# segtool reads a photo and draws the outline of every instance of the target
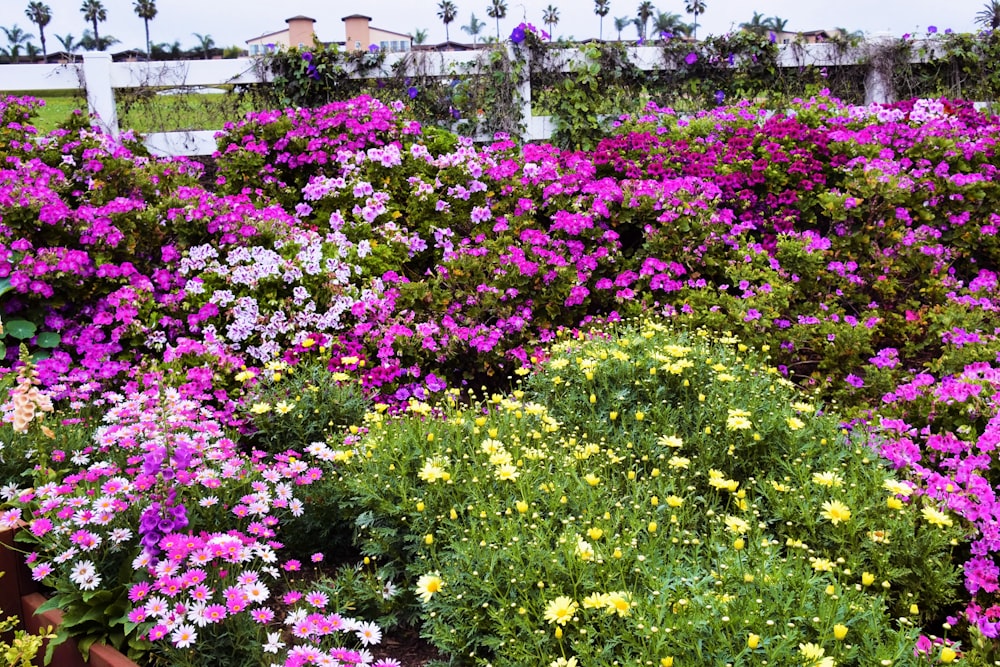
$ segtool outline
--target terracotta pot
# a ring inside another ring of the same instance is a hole
[[[51,626],[56,627],[62,622],[62,613],[56,609],[36,614],[37,610],[46,602],[46,598],[39,592],[37,584],[31,577],[30,572],[23,560],[22,553],[15,549],[14,534],[17,529],[0,531],[0,570],[4,575],[0,580],[0,609],[3,613],[3,617],[16,616],[21,619],[21,627],[35,634],[41,628]],[[139,667],[136,663],[115,649],[96,642],[90,649],[89,659],[85,661],[81,655],[75,642],[71,638],[55,649],[50,667]],[[37,662],[41,665],[41,656]]]

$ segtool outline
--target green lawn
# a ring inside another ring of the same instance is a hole
[[[119,127],[142,133],[182,130],[210,130],[221,129],[226,121],[234,121],[253,108],[249,100],[241,101],[235,96],[227,94],[186,94],[166,95],[146,94],[141,96],[126,93],[118,95]],[[33,122],[40,131],[49,132],[78,109],[86,110],[86,101],[79,91],[47,90],[34,92],[10,91],[11,95],[29,95],[40,98],[45,102]]]

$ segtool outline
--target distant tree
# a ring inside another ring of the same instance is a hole
[[[112,35],[96,37],[88,28],[84,32],[79,42],[79,47],[87,51],[104,51],[113,45],[121,42]]]
[[[603,20],[610,12],[610,0],[595,0],[594,13],[599,16],[599,39],[603,41]]]
[[[438,6],[438,11],[437,16],[443,21],[446,31],[446,41],[450,41],[449,28],[449,24],[457,18],[457,8],[454,2],[450,0],[441,0]]]
[[[631,24],[632,24],[632,19],[629,17],[614,17],[614,26],[616,30],[618,35],[617,37],[618,41],[621,41],[621,32]]]
[[[543,23],[547,25],[549,29],[549,41],[551,41],[554,28],[559,23],[559,9],[550,3],[543,12]]]
[[[24,32],[16,23],[10,28],[0,26],[0,30],[4,33],[8,43],[8,47],[4,49],[0,49],[0,52],[4,53],[12,63],[20,63],[21,49],[26,48],[30,40],[34,37],[32,34]]]
[[[461,26],[461,30],[472,36],[474,46],[477,42],[478,36],[486,25],[486,23],[477,18],[473,12],[471,15],[469,24]]]
[[[983,9],[975,15],[975,22],[980,25],[991,30],[997,30],[1000,26],[1000,0],[993,0],[983,5]]]
[[[787,19],[783,19],[777,16],[775,16],[766,20],[766,24],[776,33],[785,32],[788,21]]]
[[[44,29],[51,21],[51,10],[48,5],[36,0],[29,3],[25,13],[31,22],[38,26],[42,52],[43,57],[43,61],[47,62],[47,50]]]
[[[687,0],[685,7],[686,12],[694,15],[693,30],[693,37],[697,40],[698,17],[706,11],[707,3],[703,0]]]
[[[56,34],[55,37],[60,44],[64,52],[68,55],[71,62],[75,60],[74,52],[80,48],[80,44],[75,41],[75,37],[71,34],[67,34],[63,36]]]
[[[661,36],[665,33],[687,36],[691,35],[692,27],[688,24],[684,23],[680,15],[672,12],[658,12],[653,21],[653,31],[655,35]]]
[[[143,19],[145,31],[147,60],[151,52],[151,44],[149,30],[149,21],[153,20],[157,14],[157,10],[155,0],[135,0],[133,7],[137,16]]]
[[[172,59],[177,59],[182,56],[183,50],[178,40],[171,44],[167,43],[160,43],[152,45],[151,53],[154,58],[163,60]]]
[[[766,35],[770,31],[769,19],[765,18],[764,14],[754,11],[751,21],[740,23],[740,29],[754,34],[760,36]]]
[[[107,11],[100,0],[84,0],[80,10],[83,14],[86,21],[91,23],[93,29],[92,36],[92,40],[93,46],[99,50],[104,50],[103,48],[99,48],[103,43],[100,37],[98,26],[98,22],[103,22],[107,20]]]
[[[41,51],[39,47],[32,42],[28,42],[25,48],[25,52],[29,62],[34,62],[37,58]]]
[[[200,43],[195,49],[201,51],[205,60],[209,59],[211,50],[215,45],[214,39],[209,35],[202,35],[198,33],[192,33]]]
[[[500,36],[500,29],[499,22],[506,17],[508,8],[505,0],[491,0],[491,4],[487,9],[487,15],[495,20],[496,26],[497,39],[499,42]]]
[[[638,6],[635,23],[639,36],[639,40],[645,40],[647,32],[648,21],[653,17],[656,11],[653,3],[649,0],[645,0]]]
[[[416,29],[413,35],[413,44],[418,45],[426,43],[428,36],[428,29]]]

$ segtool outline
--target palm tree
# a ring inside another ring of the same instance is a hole
[[[543,23],[549,27],[549,40],[551,43],[553,30],[559,21],[559,9],[550,3],[543,12]]]
[[[787,19],[783,19],[777,16],[775,16],[766,20],[765,22],[773,31],[777,33],[784,32],[787,25],[788,21]]]
[[[770,19],[766,19],[762,13],[755,11],[751,20],[740,24],[740,29],[762,37],[766,35],[770,29]]]
[[[629,17],[614,17],[614,25],[618,35],[617,39],[621,42],[621,31],[628,27],[632,23],[632,19]]]
[[[686,36],[691,34],[691,26],[682,21],[682,17],[678,14],[670,12],[658,12],[653,22],[653,30],[656,35],[662,35],[666,33]]]
[[[470,18],[470,23],[467,25],[461,26],[461,30],[470,35],[473,39],[473,45],[476,45],[477,38],[486,24],[485,22],[478,19],[473,12]]]
[[[450,41],[449,28],[448,29],[449,24],[455,20],[457,16],[457,6],[450,0],[441,0],[438,6],[438,11],[437,16],[443,21],[446,31],[446,41]]]
[[[500,34],[499,21],[507,16],[507,3],[503,0],[492,0],[490,5],[487,9],[487,14],[490,18],[494,18],[496,23],[497,39],[499,42]]]
[[[70,62],[74,62],[75,60],[74,52],[80,48],[80,44],[77,42],[72,34],[67,34],[63,36],[56,34],[55,37],[62,47],[63,50],[69,58]]]
[[[975,15],[975,22],[985,28],[996,30],[1000,27],[1000,0],[993,0],[983,5],[983,9]]]
[[[210,50],[215,46],[214,39],[209,35],[202,35],[198,33],[192,33],[200,43],[196,49],[200,48],[203,53],[203,56],[206,60],[210,58]]]
[[[428,35],[428,29],[416,29],[413,36],[413,44],[417,45],[421,45],[426,43]]]
[[[25,33],[16,23],[10,28],[0,26],[0,30],[4,32],[9,45],[7,49],[0,49],[4,53],[9,57],[10,62],[15,63],[19,63],[22,46],[26,47],[28,43],[34,36],[29,33]]]
[[[685,10],[686,12],[694,15],[693,30],[693,35],[694,39],[697,39],[698,16],[705,12],[707,4],[704,0],[688,0],[685,6]]]
[[[103,22],[107,20],[107,11],[100,0],[84,0],[80,10],[84,15],[85,20],[91,23],[93,28],[92,40],[95,47],[99,50],[104,50],[100,48],[102,41],[99,34],[98,23]]]
[[[653,4],[650,0],[645,0],[638,6],[637,15],[635,23],[641,40],[645,40],[648,21],[653,17],[656,10]]]
[[[110,35],[97,37],[88,29],[84,31],[79,43],[79,47],[87,51],[103,51],[107,49],[112,45],[120,43],[120,40]]]
[[[51,20],[51,11],[49,6],[36,0],[29,3],[28,8],[24,11],[30,21],[38,26],[39,30],[39,36],[41,44],[43,57],[43,61],[47,62],[47,55],[46,40],[44,32],[45,26],[49,24]]]
[[[149,31],[149,21],[155,18],[157,11],[155,0],[135,0],[133,7],[135,12],[144,22],[146,42],[146,46],[147,60],[151,52],[151,45]]]
[[[594,13],[599,16],[600,23],[599,30],[599,39],[603,41],[603,21],[610,11],[610,0],[594,0],[595,7],[594,9]]]

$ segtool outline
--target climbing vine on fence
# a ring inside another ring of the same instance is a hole
[[[279,106],[315,106],[364,92],[384,100],[400,99],[406,102],[412,116],[471,136],[488,137],[499,131],[516,134],[526,127],[519,86],[530,76],[533,114],[550,116],[554,125],[553,142],[562,146],[592,148],[618,116],[638,113],[650,102],[680,110],[705,109],[743,99],[771,108],[786,107],[790,100],[824,91],[850,103],[863,103],[871,70],[881,71],[897,97],[940,96],[992,100],[1000,88],[1000,37],[996,33],[929,35],[919,41],[911,38],[865,41],[847,38],[831,39],[823,61],[814,60],[802,43],[787,45],[792,54],[781,59],[781,47],[770,38],[743,31],[716,36],[695,42],[666,33],[645,45],[658,47],[662,68],[645,71],[634,62],[634,42],[552,43],[542,30],[523,23],[512,32],[509,43],[492,43],[480,48],[478,59],[443,76],[431,64],[442,55],[431,51],[413,51],[389,69],[381,51],[347,52],[335,46],[281,51],[267,55],[260,63],[274,83],[257,87],[263,103]]]

